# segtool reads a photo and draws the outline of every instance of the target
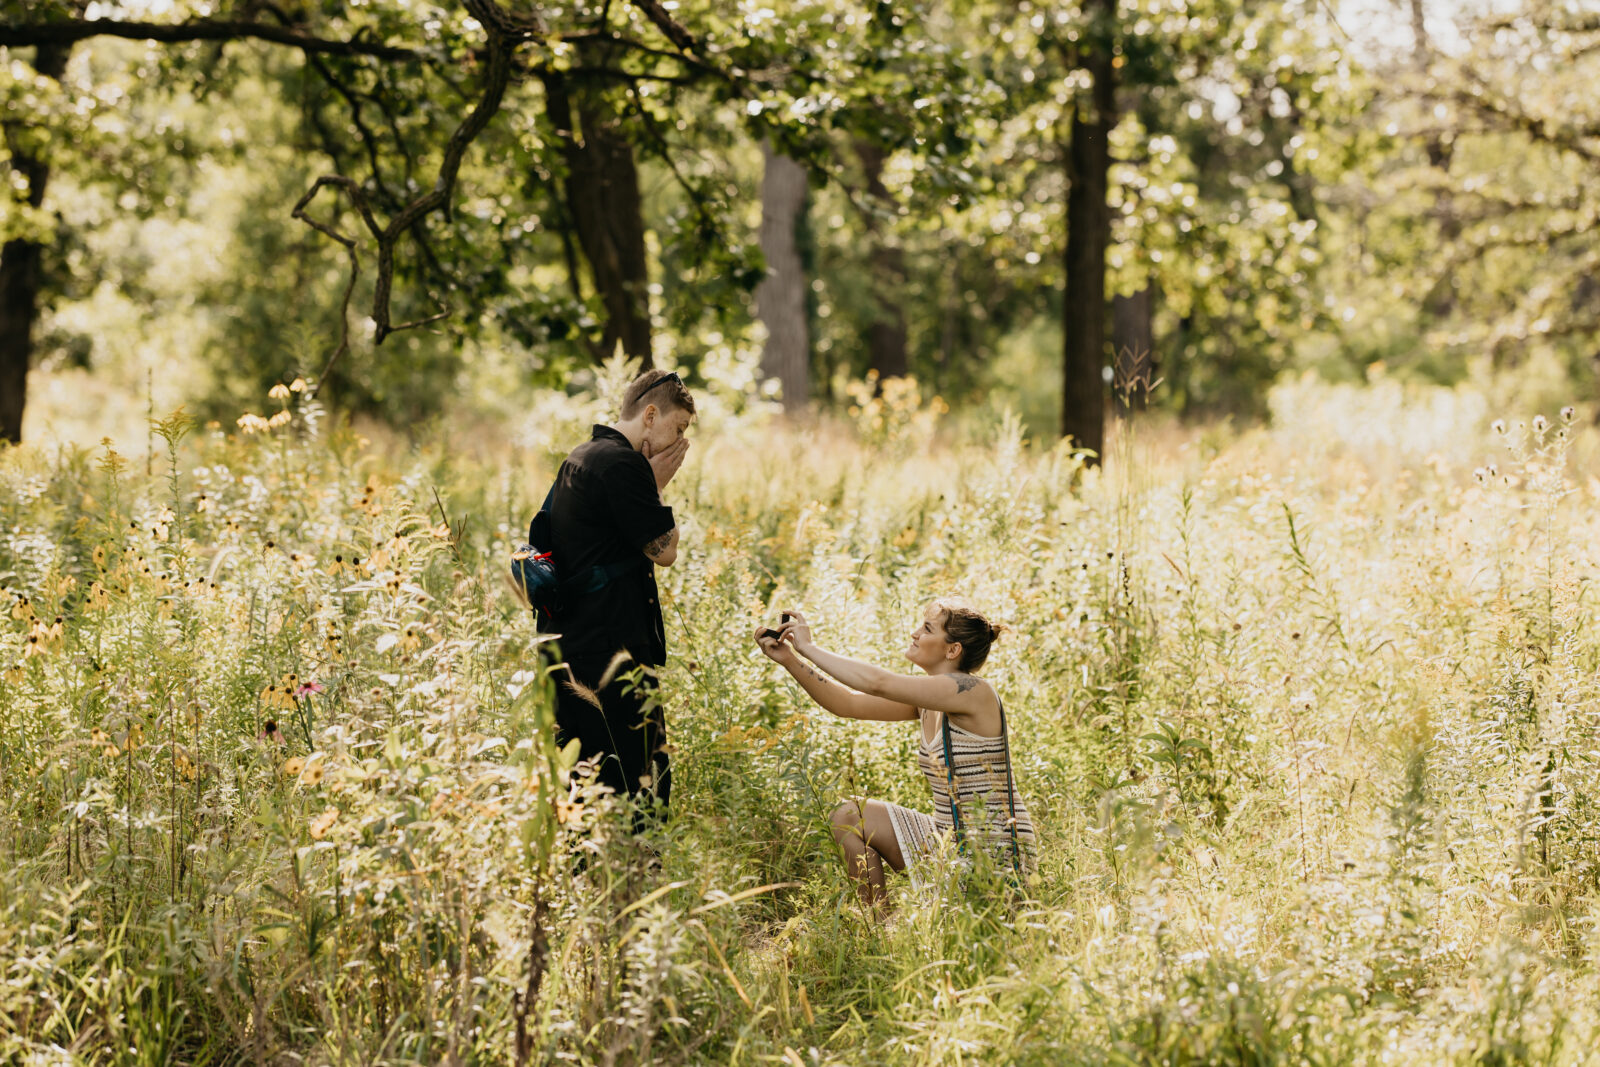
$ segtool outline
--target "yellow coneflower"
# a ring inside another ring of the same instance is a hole
[[[15,685],[21,684],[25,677],[25,669],[23,663],[17,662],[0,672],[0,677],[10,684]]]
[[[24,595],[18,594],[13,608],[11,612],[11,617],[16,620],[23,621],[33,618],[34,614],[30,599]]]
[[[243,433],[252,434],[266,432],[271,429],[271,425],[267,419],[252,413],[246,413],[238,417],[237,424]]]
[[[304,392],[308,387],[306,380],[302,377],[296,377],[290,384],[288,388],[291,393],[297,393]]]
[[[261,694],[261,703],[264,708],[273,709],[293,709],[294,702],[289,689],[275,684],[269,684]]]
[[[304,758],[298,756],[287,759],[279,768],[280,774],[284,777],[295,777],[299,775],[304,767],[305,763]]]
[[[421,647],[421,638],[415,627],[408,627],[400,642],[400,646],[403,651],[415,651]]]
[[[277,383],[270,389],[268,394],[269,398],[281,400],[288,399],[290,395],[289,387],[282,383]]]
[[[339,813],[336,808],[329,807],[311,821],[308,828],[311,837],[315,840],[321,840],[332,827],[337,820]]]

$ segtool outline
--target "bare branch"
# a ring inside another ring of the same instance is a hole
[[[349,349],[349,307],[359,274],[360,266],[355,240],[342,234],[331,223],[325,223],[306,214],[305,209],[324,185],[337,185],[345,188],[370,228],[375,227],[375,222],[366,206],[364,194],[357,183],[350,179],[338,175],[320,177],[293,208],[291,217],[304,222],[344,247],[350,262],[350,275],[342,298],[340,320],[341,329],[339,342],[329,357],[313,386],[313,396],[320,391],[336,361]]]
[[[392,205],[399,204],[398,198],[391,192],[384,179],[380,163],[377,137],[364,120],[361,101],[354,92],[340,80],[320,57],[309,55],[307,61],[330,87],[347,101],[352,122],[367,153],[374,186],[385,203]],[[404,143],[399,141],[399,148],[404,149]]]

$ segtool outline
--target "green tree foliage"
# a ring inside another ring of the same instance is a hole
[[[837,402],[842,380],[905,369],[947,395],[980,395],[1003,377],[1042,383],[1060,362],[1073,122],[1104,58],[1115,86],[1105,202],[1111,219],[1101,304],[1142,293],[1125,307],[1168,403],[1184,411],[1261,412],[1265,384],[1297,361],[1339,367],[1399,356],[1439,375],[1459,374],[1471,353],[1552,352],[1573,369],[1589,354],[1597,305],[1584,229],[1593,219],[1595,26],[1542,0],[1483,24],[1460,46],[1407,48],[1394,60],[1357,51],[1321,0],[1122,0],[1097,22],[1084,6],[937,0],[898,5],[827,0],[760,7],[591,1],[539,8],[526,24],[482,0],[443,4],[176,4],[162,10],[102,5],[94,22],[65,0],[50,4],[0,3],[1,86],[9,105],[13,175],[31,152],[50,164],[55,193],[34,207],[13,180],[4,232],[43,241],[37,362],[92,364],[107,341],[78,317],[51,313],[110,288],[139,307],[144,323],[180,319],[214,373],[216,412],[299,370],[322,375],[335,402],[413,425],[491,358],[524,383],[557,384],[618,348],[689,369],[750,336],[753,289],[766,270],[756,245],[762,141],[813,171],[807,231],[816,396]],[[151,241],[122,239],[128,219],[223,229],[205,268],[163,260]],[[38,45],[73,49],[61,82],[31,67]],[[483,123],[464,123],[496,92],[498,105]],[[453,140],[472,135],[452,173]],[[509,53],[500,86],[495,49]]]
[[[1392,281],[1389,293],[1357,289],[1358,295],[1395,306],[1400,338],[1418,341],[1411,353],[1371,352],[1410,363],[1435,376],[1457,377],[1472,358],[1486,355],[1497,365],[1514,366],[1536,356],[1552,357],[1567,370],[1588,379],[1600,332],[1600,291],[1594,281],[1600,260],[1591,235],[1600,213],[1600,103],[1593,90],[1600,68],[1600,19],[1583,6],[1533,0],[1518,9],[1471,23],[1458,47],[1431,51],[1410,69],[1398,60],[1370,130],[1350,132],[1378,196],[1350,198],[1351,212],[1363,235],[1359,248],[1364,262],[1379,265]]]

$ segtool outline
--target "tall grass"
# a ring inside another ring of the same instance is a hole
[[[710,402],[689,463],[671,487],[686,550],[661,582],[674,656],[663,681],[676,778],[671,822],[642,839],[567,775],[572,756],[555,748],[541,642],[502,584],[505,557],[561,452],[604,412],[614,373],[587,396],[543,401],[512,449],[482,460],[447,445],[386,455],[289,392],[243,429],[157,422],[166,465],[129,464],[113,446],[0,454],[0,1059],[46,1063],[1585,1063],[1600,1043],[1594,919],[1600,876],[1600,783],[1593,604],[1598,482],[1574,480],[1595,444],[1561,416],[1496,433],[1474,395],[1291,383],[1274,395],[1278,429],[1215,433],[1154,425],[1110,448],[1106,470],[1023,440],[1019,422],[961,429],[908,385],[861,395],[849,423],[783,427],[735,390]],[[985,671],[1008,704],[1019,781],[1041,833],[1041,869],[1018,898],[958,878],[922,892],[898,881],[887,927],[863,913],[833,852],[826,815],[841,797],[864,793],[927,808],[910,729],[832,720],[756,652],[748,633],[786,604],[803,605],[825,643],[892,665],[923,602],[952,591],[970,596],[1011,626]]]

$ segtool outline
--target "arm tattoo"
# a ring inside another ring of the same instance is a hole
[[[818,673],[811,665],[804,663],[800,663],[801,668],[819,683],[825,685],[831,684],[830,680]]]
[[[643,550],[645,554],[653,559],[665,552],[671,541],[673,531],[669,531],[646,544]]]
[[[963,694],[974,688],[979,684],[979,680],[969,675],[963,674],[957,674],[953,676],[958,688],[958,695]]]

